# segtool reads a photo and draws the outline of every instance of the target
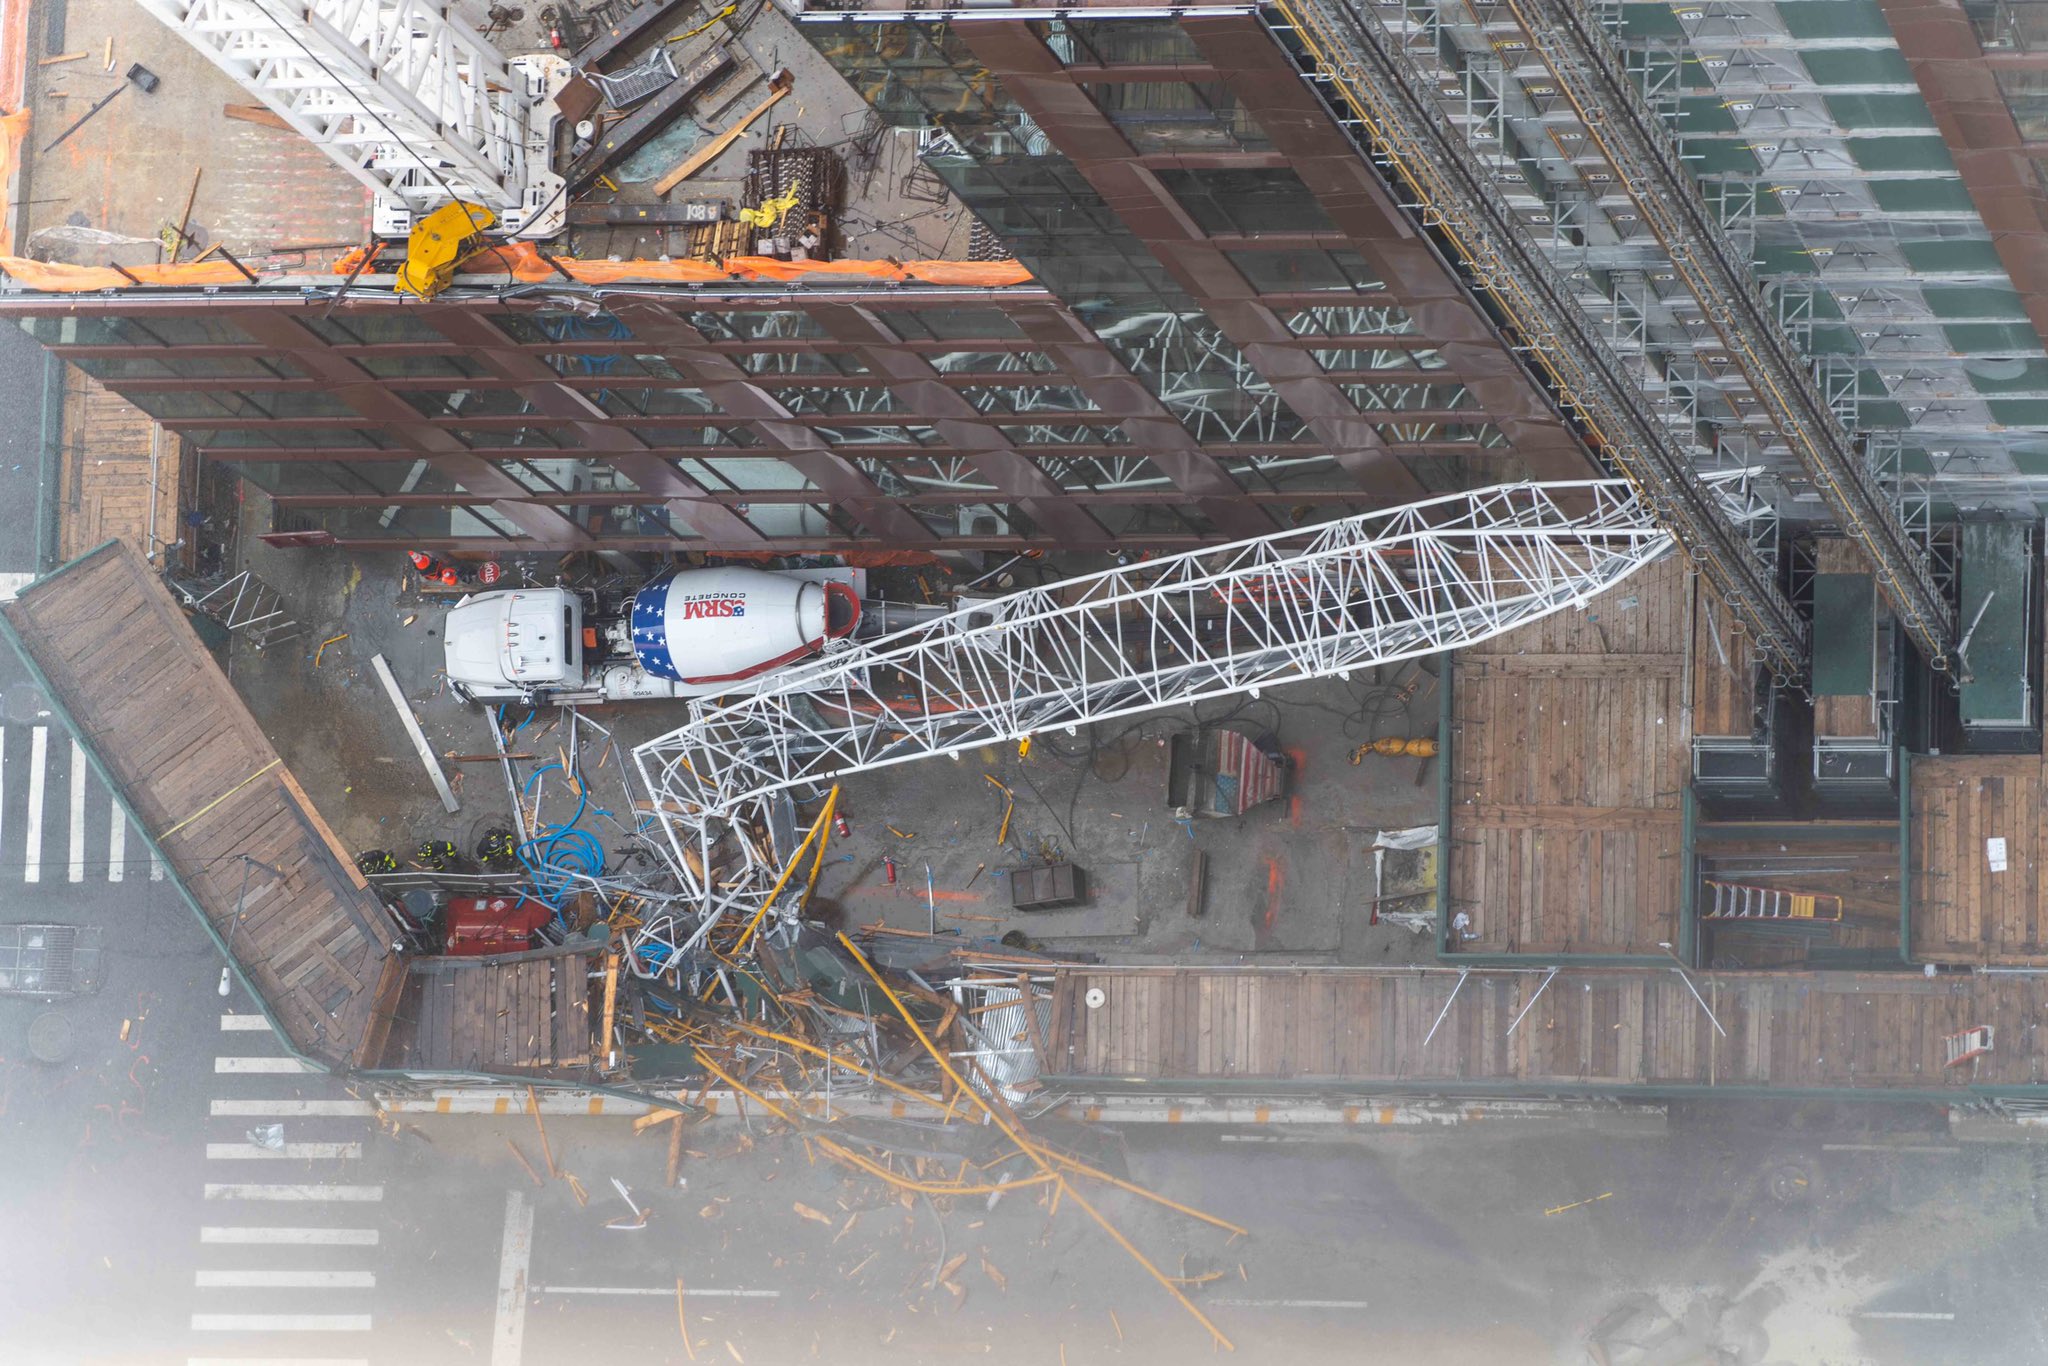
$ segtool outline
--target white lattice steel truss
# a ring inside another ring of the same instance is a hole
[[[556,92],[568,77],[568,64],[553,55],[507,61],[486,39],[464,5],[422,0],[139,0],[142,5],[379,197],[379,232],[405,231],[407,220],[459,198],[493,208],[505,231],[539,236],[558,231],[567,211],[562,181],[548,169]]]
[[[762,827],[775,795],[859,772],[1023,737],[1468,646],[1593,597],[1669,549],[1672,541],[1625,481],[1503,485],[1075,578],[988,602],[798,666],[742,701],[693,703],[689,723],[635,749],[693,908],[649,919],[633,940],[634,970],[653,977],[674,967],[721,922],[753,917],[769,899],[779,874],[750,840],[727,838],[734,824]],[[776,903],[770,922],[793,925],[798,898]],[[1742,516],[1736,486],[1724,480],[1721,500]]]

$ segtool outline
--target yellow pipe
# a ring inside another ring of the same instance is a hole
[[[1214,1343],[1234,1352],[1233,1344],[1186,1295],[1088,1201],[1084,1195],[1054,1169],[1043,1153],[977,1092],[972,1090],[942,1051],[935,1046],[891,988],[843,931],[838,940],[880,989],[924,1049],[951,1080],[969,1099],[1048,1175],[1055,1177],[1057,1190],[1070,1194],[1076,1203],[1195,1318],[1211,1334]]]

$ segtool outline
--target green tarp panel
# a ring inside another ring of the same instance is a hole
[[[2027,682],[2032,594],[2029,529],[2025,524],[2006,522],[1970,522],[1962,526],[1960,627],[1968,634],[1966,678],[1960,689],[1961,718],[1965,726],[2025,726],[2031,723]]]
[[[1867,696],[1871,693],[1874,641],[1873,594],[1872,578],[1865,574],[1820,574],[1815,576],[1812,651],[1814,693],[1819,696]]]

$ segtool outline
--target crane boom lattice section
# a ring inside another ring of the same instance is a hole
[[[1701,472],[1717,456],[1701,446],[1689,415],[1648,395],[1576,303],[1571,287],[1508,205],[1465,136],[1434,107],[1432,85],[1378,9],[1337,0],[1277,0],[1267,20],[1285,46],[1302,54],[1307,74],[1366,153],[1411,197],[1408,206],[1474,288],[1494,307],[1505,332],[1597,450],[1633,483],[1741,621],[1761,657],[1782,680],[1801,680],[1807,669],[1807,625],[1780,588],[1766,553],[1765,521],[1738,522]]]
[[[558,230],[567,213],[562,181],[549,170],[555,95],[569,77],[568,63],[553,55],[505,60],[459,5],[425,0],[139,0],[143,6],[378,196],[378,232],[401,236],[416,217],[457,199],[488,205],[510,232],[544,237]]]
[[[979,746],[1468,646],[1593,597],[1669,549],[1673,540],[1625,480],[1503,485],[1071,579],[987,602],[800,666],[739,702],[693,702],[690,722],[634,751],[686,883],[704,915],[692,925],[668,915],[648,921],[635,941],[635,970],[655,976],[671,967],[721,919],[754,915],[770,900],[779,872],[748,839],[725,839],[731,826],[764,820],[766,803],[788,789]],[[1716,497],[1740,497],[1731,479],[1711,486]]]

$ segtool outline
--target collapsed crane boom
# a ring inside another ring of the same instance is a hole
[[[548,237],[562,230],[567,209],[564,181],[550,170],[557,94],[570,77],[569,64],[553,54],[505,60],[461,5],[430,0],[138,0],[144,7],[376,195],[376,231],[383,236],[404,236],[415,219],[457,199],[487,205],[512,236]]]
[[[718,923],[752,917],[768,903],[779,872],[748,839],[726,839],[733,825],[765,824],[769,802],[789,789],[974,747],[1460,648],[1588,600],[1671,548],[1672,538],[1625,480],[1503,485],[1079,577],[983,603],[793,669],[757,693],[726,704],[695,702],[689,723],[634,750],[697,915],[657,915],[636,934],[634,970],[653,977],[677,965]],[[1737,507],[1741,492],[1732,478],[1704,487]]]

